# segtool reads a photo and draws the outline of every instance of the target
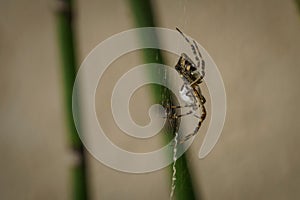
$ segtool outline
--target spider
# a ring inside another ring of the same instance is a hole
[[[197,45],[193,39],[192,43],[177,27],[176,29],[190,45],[192,49],[197,64],[195,64],[189,56],[184,53],[182,53],[175,67],[176,70],[184,82],[179,92],[181,98],[186,104],[182,106],[170,106],[171,110],[181,108],[189,108],[189,111],[183,114],[178,115],[177,113],[173,111],[170,117],[173,119],[177,119],[184,116],[191,115],[191,114],[195,117],[199,119],[198,125],[197,126],[192,133],[189,134],[184,137],[179,139],[179,143],[182,143],[188,140],[192,137],[196,135],[206,117],[206,109],[204,105],[206,101],[204,96],[202,94],[200,86],[199,86],[202,82],[205,75],[205,61],[204,61]],[[201,114],[199,117],[196,113],[198,109],[201,109]],[[201,67],[201,73],[200,70],[200,65]]]

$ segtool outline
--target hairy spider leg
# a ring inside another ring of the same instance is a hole
[[[166,106],[167,110],[172,109],[178,109],[182,108],[193,107],[197,105],[195,104],[187,104],[183,105],[174,106],[170,105],[172,106],[168,105],[167,108]],[[174,116],[177,116],[177,119],[179,115],[180,117],[183,116],[188,115],[186,114],[178,115],[174,114],[170,117],[175,118]],[[162,118],[168,118],[166,117],[168,116],[164,117]]]
[[[176,26],[176,29],[184,38],[190,45],[192,50],[195,57],[196,62],[197,60],[197,65],[196,65],[198,69],[200,66],[200,60],[196,52],[196,48],[195,47],[190,41],[183,33],[184,32],[181,32]]]
[[[183,114],[178,115],[175,113],[170,117],[174,119],[175,119],[183,117],[194,113],[196,112],[193,110],[191,110]],[[197,105],[195,104],[190,104],[192,105],[181,106],[177,106],[174,108],[172,109],[182,108],[189,107],[193,107]]]
[[[202,79],[205,75],[205,62],[202,56],[202,54],[201,54],[197,44],[193,39],[193,42],[196,48],[198,54],[201,60],[201,69]]]
[[[174,109],[181,108],[192,107],[196,105],[194,104],[185,104],[187,105],[179,106],[181,105],[177,106],[172,106],[170,107]]]
[[[191,109],[190,111],[184,114],[177,115],[176,117],[178,118],[192,114],[193,112]]]
[[[187,135],[183,138],[179,140],[181,141],[178,143],[183,143],[192,137],[196,135],[199,130],[201,126],[203,121],[205,120],[206,116],[206,110],[204,106],[202,105],[201,104],[202,115],[201,113],[200,119],[197,126],[193,132],[193,133]]]

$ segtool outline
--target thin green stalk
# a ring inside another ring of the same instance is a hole
[[[74,151],[74,154],[79,157],[78,160],[74,166],[72,166],[72,195],[74,200],[84,200],[88,199],[87,190],[86,178],[85,157],[83,146],[77,133],[74,123],[72,113],[72,94],[73,86],[76,74],[76,64],[75,51],[73,31],[72,20],[72,0],[59,0],[58,3],[59,8],[56,14],[59,44],[61,58],[61,62],[64,85],[64,96],[66,112],[66,119],[69,131],[69,137],[70,145]]]
[[[176,179],[177,177],[175,191],[176,199],[181,200],[187,200],[185,199],[191,200],[195,199],[195,196],[191,176],[188,167],[185,155],[183,155],[177,160],[176,165]],[[132,11],[136,26],[139,27],[155,27],[155,19],[153,13],[151,2],[150,0],[128,0]],[[152,89],[155,102],[160,102],[158,103],[167,102],[172,102],[171,92],[169,91],[162,86],[154,85]],[[156,49],[143,49],[143,58],[146,63],[159,63],[163,64],[163,59],[160,50]],[[175,130],[173,127],[172,131],[173,134],[167,133],[165,134],[168,141],[173,135]],[[160,73],[154,72],[150,70],[150,76],[159,74],[163,77],[164,73]],[[171,173],[171,166],[170,169],[170,175]]]
[[[300,11],[300,0],[295,0],[296,3],[299,11]]]

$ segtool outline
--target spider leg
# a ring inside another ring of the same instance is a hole
[[[193,132],[194,133],[189,134],[182,138],[181,138],[179,142],[180,144],[183,143],[188,140],[192,137],[196,135],[198,132],[201,126],[203,121],[205,120],[206,116],[206,110],[204,106],[202,104],[201,109],[202,109],[202,113],[200,117],[200,119],[197,126]]]
[[[191,86],[198,82],[200,80],[201,82],[202,77],[197,78],[195,81],[194,81],[191,83],[190,84]]]
[[[195,86],[194,89],[194,95],[198,97],[198,100],[200,104],[201,105],[205,104],[206,100],[204,96],[202,94],[201,88],[199,86]]]
[[[176,109],[182,108],[193,107],[197,105],[195,104],[188,104],[181,106],[182,105],[176,106],[168,106],[167,109],[167,113],[168,113],[169,110],[169,113],[171,113],[171,110]],[[165,114],[167,115],[162,118],[172,118],[174,119],[182,117],[193,113],[193,111],[191,111],[187,112],[188,113],[178,115],[175,113],[172,115],[173,114]]]
[[[172,114],[174,115],[168,116],[173,119],[177,119],[191,114],[194,113],[191,109],[190,111],[189,111],[186,113],[178,115],[176,113]]]
[[[193,42],[196,48],[198,54],[201,60],[201,70],[202,78],[205,76],[205,62],[202,56],[202,54],[201,54],[197,44],[193,39]],[[198,63],[199,65],[200,63],[200,62]],[[196,66],[199,67],[200,67],[200,66]],[[197,58],[196,59],[197,61]]]
[[[177,115],[176,119],[177,118],[178,118],[189,115],[193,113],[192,109],[191,111],[188,112],[184,114]]]
[[[176,26],[176,29],[184,38],[190,45],[194,55],[195,57],[196,62],[197,60],[197,66],[196,64],[197,68],[200,66],[200,60],[196,52],[196,48],[195,47],[190,41],[183,33],[184,32],[181,32]]]
[[[196,42],[193,40],[194,45],[196,48],[196,50],[200,58],[203,59],[202,54],[201,54],[198,46]]]
[[[206,100],[204,96],[201,94],[200,94],[199,98],[200,96],[200,102],[202,105],[205,104]]]
[[[193,104],[185,104],[187,105],[179,106],[170,106],[170,108],[175,109],[181,108],[192,107],[195,105]]]
[[[195,114],[193,116],[199,119],[200,119],[200,116],[199,116]]]

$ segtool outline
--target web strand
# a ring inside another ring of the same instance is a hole
[[[176,156],[177,152],[178,138],[178,133],[176,130],[175,135],[174,141],[173,154],[173,162],[172,171],[173,169],[172,180],[171,189],[170,196],[170,200],[172,200],[176,186],[176,166],[177,154]]]

